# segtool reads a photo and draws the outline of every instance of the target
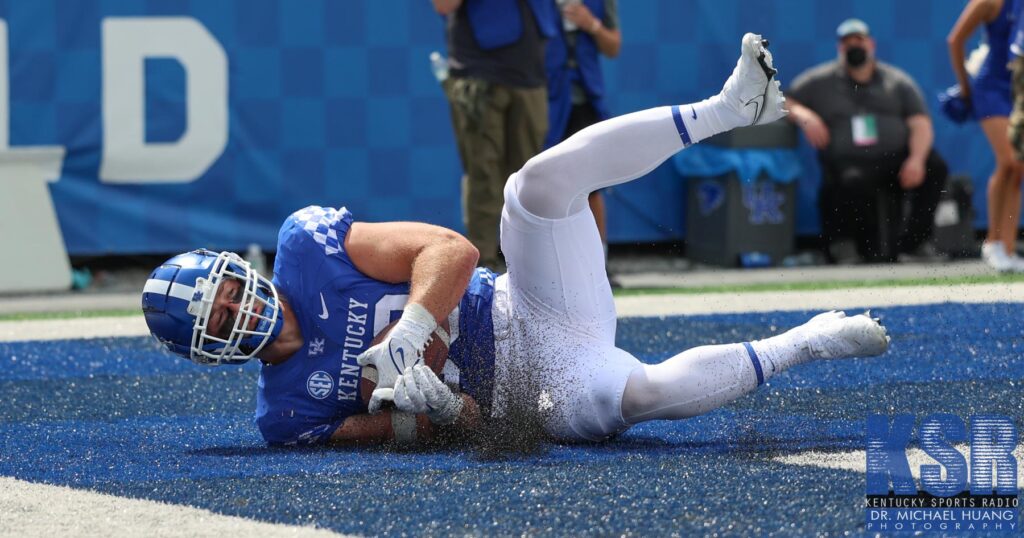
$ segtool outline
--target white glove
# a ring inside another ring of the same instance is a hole
[[[463,399],[455,393],[426,365],[420,364],[407,369],[396,381],[393,393],[393,397],[396,407],[403,412],[419,414],[426,414],[432,423],[440,425],[449,425],[456,421],[463,407]]]
[[[416,364],[422,363],[423,353],[427,343],[437,326],[436,320],[425,308],[418,304],[407,304],[399,321],[379,344],[371,347],[357,357],[358,364],[362,366],[373,365],[377,370],[377,383],[368,405],[368,413],[375,414],[379,411],[384,401],[393,400],[393,389],[396,381],[403,371]]]

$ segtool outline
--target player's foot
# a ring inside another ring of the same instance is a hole
[[[871,318],[869,312],[850,317],[839,311],[831,311],[816,316],[801,327],[806,331],[808,347],[814,359],[828,359],[875,356],[883,353],[887,350],[890,340],[883,325],[876,319]]]
[[[721,95],[724,102],[751,125],[769,123],[785,116],[787,112],[784,108],[784,99],[779,82],[775,77],[777,71],[772,64],[772,55],[767,49],[769,42],[757,34],[747,33],[742,39],[742,53],[733,72],[724,85]]]

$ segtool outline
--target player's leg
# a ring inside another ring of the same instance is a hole
[[[678,151],[716,134],[738,127],[773,121],[784,116],[782,93],[774,76],[771,56],[758,36],[748,33],[743,39],[741,57],[721,93],[698,103],[650,109],[610,119],[585,128],[568,139],[530,160],[514,178],[515,192],[524,208],[537,216],[552,219],[564,218],[584,209],[588,195],[595,190],[629,181],[645,175]]]
[[[613,340],[615,311],[605,271],[603,247],[586,199],[591,191],[641,177],[681,149],[720,132],[740,126],[770,121],[783,117],[783,99],[771,66],[771,58],[758,35],[748,34],[743,39],[741,58],[720,95],[691,105],[656,108],[622,116],[590,126],[534,158],[508,180],[505,189],[505,207],[502,217],[502,247],[509,265],[510,281],[517,293],[539,310],[583,327],[584,332]]]
[[[752,391],[772,376],[793,366],[815,359],[824,359],[873,356],[883,353],[888,348],[888,338],[883,327],[867,315],[847,317],[841,312],[828,312],[817,316],[808,322],[783,334],[762,340],[739,344],[704,346],[688,350],[659,364],[639,366],[631,372],[622,397],[622,419],[631,424],[649,420],[686,418],[702,414],[724,405]]]

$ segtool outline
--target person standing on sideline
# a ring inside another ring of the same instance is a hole
[[[507,178],[541,150],[548,127],[547,94],[544,62],[546,41],[557,34],[558,12],[553,0],[433,0],[435,10],[445,17],[449,64],[449,76],[442,85],[450,104],[452,120],[463,170],[462,187],[463,216],[468,238],[479,251],[481,265],[500,272],[506,267],[498,252],[498,230],[503,202],[502,191]]]
[[[1000,272],[1024,272],[1024,260],[1017,256],[1015,247],[1021,208],[1021,189],[1022,165],[1015,159],[1008,135],[1009,117],[1012,107],[1009,41],[1013,24],[1011,20],[1014,0],[969,0],[947,38],[951,63],[960,88],[961,98],[971,103],[973,112],[990,144],[996,161],[995,168],[989,179],[987,191],[988,217],[988,232],[982,248],[982,257],[989,266]],[[971,79],[965,66],[965,44],[981,24],[984,24],[988,53],[977,74]]]
[[[600,55],[615,59],[620,52],[622,38],[618,20],[617,0],[557,0],[562,16],[562,31],[557,33],[548,44],[546,66],[548,85],[549,128],[543,147],[550,148],[590,125],[609,118],[610,114],[604,99],[604,81],[600,63]],[[600,190],[589,194],[588,202],[607,252],[607,239],[605,204]]]

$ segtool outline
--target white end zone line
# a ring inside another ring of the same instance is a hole
[[[619,317],[653,316],[767,312],[777,311],[849,309],[946,303],[975,303],[1024,302],[1024,283],[998,283],[946,286],[910,286],[870,287],[801,291],[730,292],[696,294],[638,295],[615,298]]]
[[[144,336],[149,334],[144,318],[140,316],[121,316],[56,319],[24,320],[0,322],[0,342],[111,337],[127,337]]]
[[[843,470],[858,472],[862,474],[866,474],[866,450],[861,450],[841,452],[827,452],[811,451],[775,457],[771,461],[787,464],[810,466]],[[937,463],[921,449],[917,448],[907,449],[907,458],[910,465],[911,472],[915,479],[920,479],[920,468],[921,464],[932,465]],[[1017,475],[1021,477],[1024,472],[1024,445],[1018,445],[1013,453],[1018,463]],[[969,445],[955,445],[955,448],[969,460]]]
[[[322,538],[344,536],[328,530],[262,522],[234,516],[228,516],[197,508],[168,504],[147,500],[126,498],[60,486],[32,483],[7,477],[0,477],[0,535],[51,538],[57,536],[93,537],[126,536],[148,536],[153,537],[180,536],[221,538],[225,536],[244,536],[306,538]]]
[[[692,294],[635,295],[615,298],[619,318],[631,317],[809,310],[825,310],[932,304],[949,302],[962,303],[1024,302],[1024,283],[998,283],[948,286],[905,286],[797,291],[735,292]],[[142,316],[104,317],[31,320],[0,322],[0,342],[109,337],[126,337],[145,336],[149,334]]]

